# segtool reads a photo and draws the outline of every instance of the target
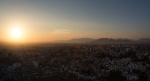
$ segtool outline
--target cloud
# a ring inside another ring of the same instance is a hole
[[[69,30],[61,29],[59,30],[55,30],[50,33],[53,34],[64,34],[62,35],[66,34],[64,35],[69,34],[71,33]]]

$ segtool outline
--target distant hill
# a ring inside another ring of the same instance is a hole
[[[150,44],[150,38],[143,38],[138,40],[135,42],[139,43],[143,43],[146,44],[144,43],[148,44],[146,43]]]
[[[94,39],[90,38],[74,38],[76,39],[66,40],[61,40],[51,42],[53,43],[79,43],[94,44],[150,44],[150,39],[146,38],[144,38],[136,40],[126,39],[121,38],[119,39],[105,38]]]
[[[95,40],[97,39],[87,38],[75,38],[77,39],[66,40],[62,40],[54,41],[54,43],[85,43],[90,42]]]
[[[89,43],[98,44],[128,44],[135,43],[131,40],[127,39],[119,39],[105,38],[102,38],[95,40]]]

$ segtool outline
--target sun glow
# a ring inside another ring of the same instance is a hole
[[[23,33],[21,29],[17,27],[15,29],[14,27],[11,31],[11,39],[17,41],[21,40],[22,38],[22,33]]]
[[[20,38],[22,34],[22,32],[19,28],[15,28],[12,30],[12,34],[13,38]]]

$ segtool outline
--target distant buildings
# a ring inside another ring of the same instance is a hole
[[[12,55],[8,55],[2,54],[0,57],[0,63],[1,61],[0,68],[0,81],[13,81],[11,80],[20,81],[47,81],[51,80],[56,81],[105,81],[114,81],[118,80],[125,81],[150,81],[150,60],[149,62],[150,56],[150,51],[146,49],[150,47],[141,47],[141,49],[137,48],[141,46],[135,45],[125,45],[127,46],[119,45],[105,45],[101,46],[97,45],[93,46],[87,45],[81,45],[77,46],[75,45],[71,45],[73,46],[52,47],[29,47],[25,47],[21,49],[18,48],[12,51],[11,52]],[[10,49],[6,49],[4,53],[8,54]],[[0,50],[0,53],[2,53],[3,50]]]

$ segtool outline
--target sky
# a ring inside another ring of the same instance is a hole
[[[11,41],[11,37],[9,33],[10,33],[13,28],[14,27],[18,27],[22,29],[23,35],[22,34],[23,41],[47,41],[62,40],[66,40],[74,38],[126,38],[133,39],[146,38],[150,38],[150,5],[150,0],[0,0],[0,40],[3,41]]]

